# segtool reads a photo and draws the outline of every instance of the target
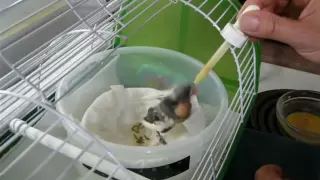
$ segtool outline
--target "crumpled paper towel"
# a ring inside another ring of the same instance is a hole
[[[161,101],[155,97],[160,97],[164,95],[165,92],[150,88],[125,88],[121,85],[111,86],[111,90],[107,91],[96,98],[86,111],[80,125],[92,132],[100,138],[106,141],[118,144],[135,146],[139,145],[146,146],[153,146],[159,144],[156,132],[143,127],[140,123],[146,115],[148,108],[155,105]],[[206,125],[204,116],[196,97],[194,96],[191,101],[192,105],[192,114],[188,120],[181,124],[178,124],[171,130],[163,136],[169,144],[177,140],[185,139],[189,136],[194,136],[203,130]],[[143,141],[141,144],[140,140]]]

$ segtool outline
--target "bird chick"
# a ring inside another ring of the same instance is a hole
[[[149,107],[147,114],[144,118],[143,125],[148,128],[157,131],[161,133],[165,133],[172,129],[176,123],[181,123],[188,119],[191,114],[191,110],[192,106],[191,101],[191,96],[196,94],[195,87],[191,83],[186,85],[180,85],[172,89],[170,93],[162,99],[160,103],[154,107]]]
[[[160,102],[159,107],[160,105],[160,110],[167,116],[172,119],[177,123],[180,123],[188,119],[191,114],[191,107],[192,109],[191,100],[191,96],[195,94],[196,94],[195,87],[191,84],[188,84],[184,85],[180,85],[174,88],[173,89],[172,93],[167,96]]]

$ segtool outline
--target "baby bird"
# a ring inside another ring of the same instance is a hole
[[[191,101],[191,96],[196,94],[196,90],[193,84],[187,84],[185,85],[180,85],[172,89],[169,94],[162,99],[161,102],[154,107],[149,107],[147,114],[144,118],[143,122],[142,122],[144,126],[150,129],[155,130],[161,133],[165,133],[172,129],[176,123],[181,123],[188,119],[191,114],[191,110],[192,106]]]

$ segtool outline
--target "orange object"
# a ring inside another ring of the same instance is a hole
[[[320,133],[320,117],[316,115],[310,113],[302,112],[296,112],[291,114],[287,117],[287,121],[288,121],[294,126],[299,129],[309,131],[311,132]]]
[[[180,118],[184,120],[185,120],[190,116],[191,112],[191,103],[189,102],[182,102],[184,103],[179,103],[175,110],[175,114]]]

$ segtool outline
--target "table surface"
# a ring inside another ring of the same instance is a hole
[[[274,89],[300,89],[320,91],[320,63],[318,64],[312,62],[302,57],[291,48],[287,46],[269,41],[261,41],[262,57],[262,62],[260,75],[259,92]]]
[[[318,63],[312,62],[306,59],[300,55],[292,48],[286,45],[278,43],[271,41],[262,41],[261,43],[262,55],[262,61],[268,63],[277,65],[302,71],[320,75],[320,62]]]

